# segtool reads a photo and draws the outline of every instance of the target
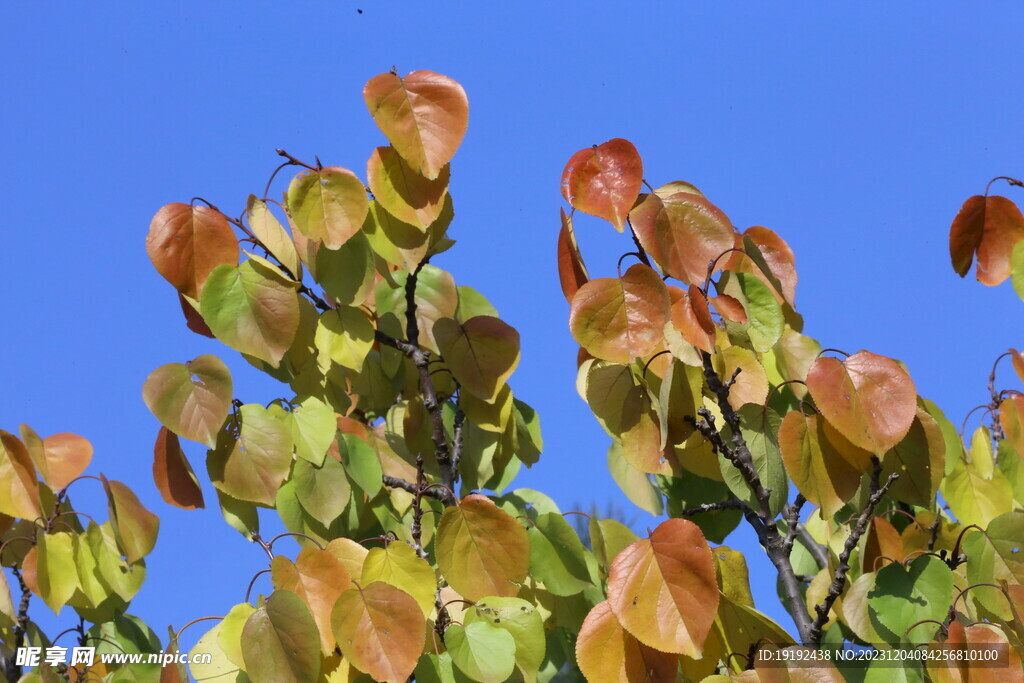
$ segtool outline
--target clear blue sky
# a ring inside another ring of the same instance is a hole
[[[14,3],[7,6],[0,62],[3,215],[0,221],[0,427],[14,432],[23,421],[44,435],[67,430],[88,437],[97,449],[92,468],[131,485],[162,519],[160,539],[134,610],[159,632],[198,616],[224,613],[243,598],[247,582],[266,557],[222,522],[216,508],[190,513],[163,505],[151,480],[152,445],[158,425],[141,400],[141,385],[152,368],[213,351],[230,360],[241,399],[263,402],[277,394],[234,353],[185,329],[174,292],[153,270],[143,249],[150,218],[161,205],[201,195],[236,214],[277,164],[274,147],[364,173],[366,157],[383,140],[362,104],[361,89],[367,78],[390,68],[435,70],[461,81],[471,100],[470,128],[452,171],[457,247],[436,262],[462,283],[480,288],[523,336],[523,360],[512,381],[517,394],[539,409],[547,446],[540,463],[518,483],[550,492],[564,508],[621,498],[605,467],[606,438],[574,390],[575,351],[555,270],[560,171],[575,150],[619,136],[636,143],[652,184],[683,178],[696,184],[742,228],[759,223],[778,231],[795,250],[800,277],[796,298],[809,332],[826,346],[873,351],[907,361],[920,393],[937,401],[955,422],[983,398],[992,359],[1010,345],[1024,345],[1020,303],[1008,285],[994,290],[955,277],[947,257],[947,230],[961,203],[995,175],[1024,174],[1024,64],[1020,52],[1024,7],[1010,3],[684,3],[461,3],[335,2],[166,3]],[[612,274],[617,256],[631,246],[608,225],[581,219],[577,230],[592,274]],[[752,559],[758,606],[792,626],[775,601],[770,564]],[[98,486],[84,481],[72,494],[79,508],[105,513]],[[192,447],[192,463],[202,472],[204,452]],[[67,609],[56,622],[70,626],[74,615]],[[752,547],[746,531],[737,545]]]

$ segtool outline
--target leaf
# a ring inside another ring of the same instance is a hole
[[[761,482],[764,487],[771,490],[769,497],[769,507],[773,515],[781,512],[786,503],[788,494],[788,483],[778,440],[779,429],[782,420],[774,410],[758,404],[749,403],[742,406],[738,412],[741,419],[740,430],[746,442]],[[760,502],[756,500],[749,486],[738,469],[723,457],[718,457],[719,465],[724,481],[736,497],[745,502],[754,509],[759,509]]]
[[[383,73],[369,80],[363,90],[364,99],[375,122],[404,160],[414,169],[428,179],[435,179],[454,155],[464,136],[468,125],[468,101],[461,85],[448,77],[426,70],[418,70],[401,77],[393,73]]]
[[[445,644],[456,667],[474,680],[484,683],[500,683],[507,680],[512,673],[515,666],[515,641],[509,632],[486,622],[474,622],[465,626],[455,623],[447,628],[444,635]]]
[[[189,671],[197,683],[242,683],[248,679],[240,670],[239,666],[231,660],[218,644],[218,637],[223,623],[218,623],[199,639],[188,655]],[[211,656],[210,661],[204,664],[207,655]]]
[[[367,176],[370,189],[375,199],[389,213],[400,221],[418,228],[424,231],[440,217],[448,190],[449,176],[449,166],[445,165],[434,179],[429,179],[420,174],[406,163],[393,147],[377,147],[371,155],[367,164]]]
[[[356,484],[370,498],[376,495],[382,487],[382,471],[379,457],[375,450],[365,442],[352,434],[346,434],[341,437],[345,447],[342,460],[348,473]]]
[[[664,283],[654,270],[642,264],[635,264],[620,278],[598,278],[583,285],[576,293],[571,303],[569,327],[574,339],[596,358],[626,364],[639,357],[645,357],[654,351],[663,339],[665,323],[669,320],[670,301]]]
[[[994,470],[988,478],[982,476],[974,465],[958,458],[953,469],[944,479],[940,489],[943,496],[958,521],[964,524],[977,524],[984,527],[997,517],[1013,508],[1013,490],[1000,469]]]
[[[1011,265],[1012,285],[1019,298],[1024,299],[1024,240],[1020,240],[1014,246],[1011,252]]]
[[[506,631],[512,636],[515,646],[515,662],[527,683],[534,681],[544,659],[546,644],[543,620],[536,607],[527,601],[520,598],[489,597],[467,610],[464,619],[467,627],[473,623],[480,622],[486,623]]]
[[[586,680],[592,683],[645,683],[649,681],[665,681],[676,680],[678,657],[650,648],[638,640],[621,626],[607,601],[598,604],[589,612],[580,629],[576,642],[576,661]]]
[[[294,463],[290,481],[294,483],[296,495],[303,509],[314,519],[328,527],[342,514],[351,499],[352,490],[344,466],[332,457],[326,457],[319,467],[305,460],[299,460]]]
[[[716,572],[722,593],[734,603],[754,608],[754,599],[750,589],[749,576],[746,560],[742,553],[726,546],[720,546],[712,549]]]
[[[242,651],[246,670],[253,683],[304,683],[315,680],[319,676],[321,665],[318,629],[312,615],[300,596],[288,590],[275,590],[264,604],[249,616],[242,633]]]
[[[375,279],[375,255],[365,234],[361,232],[356,234],[337,249],[322,249],[317,252],[316,259],[317,282],[322,286],[325,292],[339,304],[347,306],[358,306],[364,303],[373,290]]]
[[[89,441],[82,437],[71,433],[59,433],[41,439],[29,426],[23,424],[18,427],[23,441],[33,464],[45,483],[54,491],[60,491],[83,473],[92,459],[93,448]]]
[[[344,593],[334,606],[331,620],[333,632],[344,657],[356,668],[370,675],[374,680],[392,683],[404,683],[416,666],[426,635],[426,621],[414,598],[398,588],[382,582],[374,582],[362,588],[351,588]]]
[[[153,475],[157,488],[166,503],[189,510],[205,507],[202,492],[196,476],[181,447],[177,435],[162,426],[159,432],[154,449]]]
[[[560,209],[561,223],[557,246],[557,258],[559,278],[563,294],[570,304],[576,291],[590,279],[577,243],[571,217]]]
[[[333,409],[320,399],[313,396],[308,396],[301,399],[288,415],[289,427],[297,456],[315,465],[321,465],[330,446],[334,440],[337,429],[336,417]]]
[[[730,389],[729,402],[734,410],[738,410],[744,405],[749,403],[763,405],[768,397],[769,385],[765,369],[754,352],[740,346],[731,346],[713,356],[714,367],[721,378],[736,378]]]
[[[785,327],[783,312],[772,291],[760,280],[749,274],[739,273],[723,278],[722,291],[738,300],[742,305],[747,315],[747,322],[741,326],[749,337],[753,349],[760,353],[765,353],[772,349],[781,337]]]
[[[298,174],[290,183],[287,194],[287,211],[301,233],[314,242],[321,241],[327,249],[338,249],[361,229],[369,208],[369,201],[362,183],[356,175],[347,169],[335,166],[314,170],[308,170]]]
[[[644,473],[632,466],[623,454],[621,444],[613,442],[607,454],[607,464],[611,474],[616,483],[620,488],[634,504],[653,515],[660,515],[662,511],[663,499],[661,494],[653,484],[648,474]]]
[[[159,518],[143,506],[133,492],[124,484],[115,480],[108,480],[100,473],[100,478],[107,496],[110,521],[119,546],[129,564],[134,563],[150,553],[155,545],[159,527]]]
[[[36,567],[35,574],[37,593],[57,615],[79,587],[79,580],[75,562],[74,549],[74,540],[73,534],[63,531],[47,534],[40,529],[36,535]]]
[[[976,277],[980,283],[995,287],[1011,275],[1010,257],[1014,246],[1024,238],[1024,217],[1013,201],[1001,196],[985,196],[975,195],[966,200],[954,220],[950,232],[950,254],[954,270],[963,278],[969,271],[973,260],[977,257]]]
[[[143,397],[147,406],[162,424],[175,434],[214,447],[218,433],[230,410],[233,396],[233,385],[230,372],[223,362],[214,355],[204,354],[184,364],[170,363],[157,368],[148,376],[143,388]]]
[[[716,340],[716,327],[711,317],[707,299],[697,286],[690,285],[689,290],[672,303],[670,312],[672,329],[679,333],[684,340],[698,349],[711,353],[714,349]],[[679,358],[679,352],[669,341],[669,345],[675,355]]]
[[[219,507],[223,518],[229,525],[243,535],[246,539],[251,541],[254,534],[259,532],[259,518],[256,506],[249,502],[240,500],[225,493],[219,489],[214,489],[217,495]]]
[[[977,585],[986,583],[999,585],[1003,582],[1019,586],[1024,583],[1024,512],[1012,511],[1003,514],[991,521],[984,532],[974,532],[965,537],[962,548],[967,558],[967,580],[974,587],[970,595],[988,611],[1007,621],[1014,619],[1006,599],[999,589]]]
[[[239,409],[241,425],[237,438],[227,431],[222,431],[216,448],[208,452],[207,467],[211,481],[218,489],[237,499],[273,508],[277,490],[287,477],[291,465],[293,444],[287,426],[258,404],[245,404]]]
[[[366,358],[372,348],[374,339],[374,328],[364,311],[358,308],[347,306],[340,306],[335,309],[324,311],[320,316],[316,330],[315,343],[318,350],[331,361],[356,372],[361,372]]]
[[[420,270],[415,286],[416,317],[419,330],[418,343],[432,351],[438,351],[434,338],[433,329],[436,320],[443,318],[455,318],[458,305],[458,291],[454,280],[450,274],[434,266],[426,265]],[[405,333],[406,304],[405,289],[408,276],[407,272],[398,272],[393,275],[397,287],[389,287],[383,282],[379,284],[375,292],[378,314],[393,313],[402,323]]]
[[[737,247],[743,247],[746,254],[734,253],[726,266],[727,270],[753,274],[775,291],[779,303],[788,302],[792,304],[795,299],[795,288],[797,281],[794,253],[786,242],[776,233],[767,227],[759,226],[752,226],[742,233],[742,239],[738,239]]]
[[[824,417],[853,444],[880,457],[902,440],[912,425],[917,411],[915,386],[908,373],[892,359],[862,350],[842,361],[828,357],[817,358],[807,375],[807,387]]]
[[[821,507],[826,517],[831,517],[854,495],[860,484],[860,471],[848,463],[834,444],[825,430],[824,420],[818,414],[804,415],[797,410],[787,414],[781,424],[778,434],[778,440],[786,470],[800,492],[812,503]]]
[[[528,531],[530,546],[530,574],[537,580],[543,582],[546,590],[557,596],[567,596],[576,595],[592,584],[586,562],[586,550],[575,531],[562,515],[555,512],[549,512],[538,516]]]
[[[640,191],[643,177],[642,161],[634,145],[626,139],[616,138],[602,144],[581,150],[570,158],[563,171],[561,183],[563,197],[576,209],[610,221],[619,232],[623,232],[628,213],[633,206]]]
[[[203,317],[217,338],[233,349],[260,359],[276,368],[295,337],[300,317],[298,295],[294,288],[272,271],[259,263],[249,260],[237,267],[221,266],[214,270],[205,286],[200,304]]]
[[[611,565],[608,581],[608,602],[622,626],[644,644],[664,652],[671,652],[699,658],[718,606],[719,592],[710,548],[696,524],[683,519],[670,519],[658,526],[648,539],[642,539],[630,545],[617,556]]]
[[[680,192],[663,198],[651,193],[630,212],[630,221],[642,246],[667,275],[689,284],[702,285],[707,277],[709,264],[735,245],[735,232],[727,216],[704,197],[686,192]],[[727,259],[720,259],[716,267],[716,271],[725,265]]]
[[[591,516],[589,523],[589,536],[593,552],[601,568],[606,571],[612,561],[625,547],[638,540],[636,534],[621,522],[613,519],[600,519]]]
[[[720,640],[723,653],[738,652],[748,652],[755,643],[759,645],[769,642],[779,646],[785,646],[793,642],[788,633],[769,617],[748,606],[734,601],[724,594],[720,598],[717,614],[715,618],[715,629]],[[729,660],[734,667],[737,663],[734,657]]]
[[[219,211],[203,206],[192,206],[180,203],[171,203],[161,208],[153,218],[146,241],[146,250],[157,271],[181,293],[194,299],[199,299],[205,283],[213,271],[220,265],[234,266],[238,262],[239,252],[238,243],[227,220]]]
[[[435,594],[437,590],[437,582],[434,571],[428,563],[417,555],[415,550],[407,544],[399,541],[389,542],[384,548],[374,548],[370,549],[363,562],[360,584],[367,585],[376,581],[381,581],[401,589],[415,599],[425,618],[429,617],[434,608]]]
[[[42,510],[35,470],[28,449],[16,436],[0,430],[0,513],[13,517],[31,520],[42,515]]]
[[[256,238],[289,272],[294,279],[302,279],[302,266],[292,237],[269,209],[264,201],[259,199],[254,195],[250,195],[248,200],[246,213],[248,225]]]
[[[904,633],[914,624],[925,619],[944,620],[954,594],[954,574],[941,559],[930,556],[917,557],[907,568],[897,563],[888,564],[877,572],[874,587],[868,592],[868,602],[870,613],[874,619],[896,636],[915,644],[929,642],[928,629],[914,629],[908,634]]]
[[[914,421],[906,436],[881,459],[883,481],[893,472],[901,475],[892,484],[890,491],[893,497],[909,504],[930,507],[938,490],[945,469],[946,443],[938,422],[924,408],[918,408]]]
[[[243,670],[245,669],[244,657],[242,647],[242,636],[244,628],[249,618],[255,611],[255,607],[247,602],[233,606],[221,621],[217,628],[216,641],[221,651],[231,663]]]
[[[300,551],[294,563],[283,555],[275,556],[271,564],[271,575],[275,589],[289,591],[298,596],[308,608],[319,632],[320,649],[324,652],[332,652],[337,644],[331,626],[332,612],[335,604],[342,594],[351,587],[350,575],[340,561],[328,551],[307,547]]]
[[[451,318],[441,318],[434,323],[433,332],[438,348],[447,365],[463,389],[488,402],[494,402],[504,384],[514,371],[520,359],[520,344],[519,333],[512,327],[498,318],[487,316],[476,316],[461,324]]]
[[[438,525],[435,540],[435,551],[439,569],[451,587],[468,600],[479,600],[488,596],[515,597],[525,579],[530,565],[530,542],[526,531],[516,519],[499,509],[485,496],[474,494],[465,497],[459,504],[445,508]]]

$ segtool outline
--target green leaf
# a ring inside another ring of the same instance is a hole
[[[539,416],[534,409],[524,402],[513,398],[513,415],[515,420],[516,440],[515,454],[528,467],[537,462],[543,449],[543,441]]]
[[[348,306],[340,306],[336,309],[323,312],[319,319],[315,337],[315,343],[322,356],[343,367],[351,369],[358,373],[362,371],[364,362],[373,345],[374,339],[374,328],[372,323],[361,309]]]
[[[246,538],[251,541],[254,534],[259,532],[259,522],[258,511],[255,505],[249,502],[240,500],[229,495],[220,490],[215,488],[221,513],[226,522]]]
[[[249,679],[239,666],[233,662],[221,648],[218,641],[223,622],[220,622],[202,636],[189,653],[189,671],[198,683],[247,683]],[[208,654],[212,660],[208,663],[197,663],[204,662]]]
[[[344,444],[344,452],[342,456],[342,461],[347,472],[357,486],[368,496],[372,498],[382,489],[382,471],[379,456],[371,446],[353,434],[345,434],[340,437],[339,445]]]
[[[100,525],[90,522],[86,530],[85,540],[96,563],[96,572],[100,580],[126,602],[131,600],[138,592],[146,576],[144,560],[128,564],[122,559],[111,521]]]
[[[318,466],[323,463],[327,452],[334,440],[337,429],[337,420],[333,409],[317,397],[307,396],[288,414],[288,422],[291,435],[295,445],[295,452],[298,457]]]
[[[211,480],[218,489],[235,498],[272,508],[277,490],[287,477],[291,466],[293,445],[288,426],[262,406],[255,404],[246,404],[239,409],[241,425],[237,438],[228,430],[222,430],[216,449],[208,451],[207,468]]]
[[[741,326],[748,335],[755,351],[765,353],[772,349],[782,336],[785,325],[782,309],[771,289],[755,276],[747,273],[729,273],[721,291],[739,300],[748,316],[747,323]]]
[[[589,519],[589,534],[591,547],[600,567],[606,571],[615,557],[626,547],[638,539],[635,533],[624,524],[614,519],[599,519],[595,515]]]
[[[284,590],[276,590],[267,600],[265,604],[254,611],[247,620],[242,633],[242,654],[246,665],[245,669],[255,683],[305,683],[316,679],[320,672],[320,642],[318,629],[309,609],[297,594]]]
[[[221,265],[212,272],[203,290],[200,306],[203,318],[216,337],[231,348],[264,361],[276,368],[295,337],[300,318],[299,299],[293,283],[281,279],[279,275],[257,262],[249,260],[237,267]]]
[[[465,323],[470,319],[478,316],[499,317],[497,309],[488,301],[486,297],[474,288],[465,285],[457,286],[458,293],[458,306],[454,317],[460,323]]]
[[[426,178],[408,165],[393,147],[378,147],[372,152],[367,164],[367,177],[370,189],[376,201],[400,221],[425,231],[441,214],[447,194],[450,170],[446,164],[433,179]]]
[[[507,680],[515,666],[516,643],[511,633],[488,622],[480,621],[462,626],[456,623],[449,626],[445,633],[445,643],[455,665],[468,676],[482,683],[500,683]]]
[[[338,249],[319,249],[316,256],[316,281],[323,287],[325,292],[339,304],[349,306],[360,306],[374,289],[375,265],[374,253],[365,234],[359,232],[354,235]]]
[[[788,499],[788,481],[778,441],[779,428],[782,422],[780,416],[772,409],[755,404],[746,404],[738,410],[741,420],[740,430],[746,442],[762,485],[772,490],[769,496],[769,506],[773,516],[781,512]],[[754,509],[759,509],[759,503],[740,472],[731,462],[720,456],[719,465],[724,480],[734,495]]]
[[[327,457],[319,467],[304,460],[294,461],[291,480],[294,484],[295,493],[304,510],[313,518],[326,526],[330,526],[342,513],[351,499],[351,487],[344,466],[332,457]]]
[[[908,567],[892,562],[877,572],[875,584],[868,594],[868,603],[871,616],[901,641],[905,640],[917,644],[928,642],[931,632],[926,628],[916,629],[905,635],[906,631],[914,624],[924,619],[944,620],[954,594],[954,574],[941,559],[930,556],[917,557]]]
[[[1013,494],[1011,486],[1000,469],[992,470],[990,478],[984,478],[974,465],[958,458],[953,469],[942,482],[941,491],[957,520],[964,524],[977,524],[984,527],[997,517],[1013,508]]]
[[[511,597],[489,597],[482,600],[465,612],[465,627],[474,623],[483,622],[507,631],[513,638],[515,645],[515,662],[527,683],[533,683],[544,659],[546,647],[545,631],[541,615],[532,604],[523,599]]]
[[[967,557],[967,579],[970,584],[989,583],[1000,584],[1004,581],[1017,585],[1024,584],[1024,512],[1013,511],[1002,514],[991,521],[984,532],[973,532],[964,539],[962,548]],[[972,590],[972,596],[987,609],[1010,622],[1014,615],[1008,609],[1006,599],[999,590],[988,587],[978,587]]]
[[[903,440],[887,452],[881,460],[883,471],[882,478],[883,482],[892,473],[899,473],[899,478],[891,485],[891,495],[897,499],[913,505],[931,507],[943,476],[947,446],[944,435],[938,422],[924,409],[919,408],[913,424]]]
[[[1024,240],[1020,240],[1014,245],[1011,254],[1010,264],[1011,266],[1011,280],[1013,288],[1019,297],[1024,301]]]
[[[633,467],[624,456],[620,444],[613,442],[608,452],[607,458],[608,466],[613,478],[620,488],[634,504],[654,515],[660,515],[662,511],[662,496],[651,480],[650,476]]]
[[[287,208],[298,229],[310,240],[322,242],[329,249],[337,249],[359,231],[368,212],[369,201],[362,183],[354,173],[341,167],[326,167],[317,171],[311,170],[300,173],[292,180],[287,193]]]
[[[539,515],[528,531],[530,543],[530,570],[533,577],[544,583],[545,589],[556,596],[570,596],[578,593],[591,584],[585,558],[586,551],[573,528],[562,515],[552,512]]]
[[[255,612],[256,608],[248,602],[234,605],[218,626],[216,639],[221,652],[236,666],[244,671],[245,667],[244,656],[242,645],[242,635],[246,624],[251,615]]]
[[[40,596],[56,615],[72,596],[80,584],[75,563],[73,535],[63,530],[48,535],[39,529],[36,536],[37,542],[36,581]]]

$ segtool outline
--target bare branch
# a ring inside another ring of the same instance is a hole
[[[870,483],[870,495],[867,503],[846,541],[826,597],[822,603],[814,607],[817,615],[812,625],[810,635],[810,644],[816,645],[820,643],[823,629],[828,620],[828,616],[834,603],[843,592],[847,574],[850,568],[849,561],[850,555],[862,536],[866,531],[876,506],[894,481],[900,476],[892,472],[884,484],[879,484],[882,467],[878,458],[873,456],[872,461],[873,466]]]
[[[447,487],[435,486],[436,487],[424,486],[422,492],[416,484],[397,477],[387,475],[383,475],[382,480],[384,485],[392,488],[396,488],[404,490],[414,495],[421,493],[421,495],[433,498],[441,502],[447,506],[454,505],[456,502],[451,492]]]
[[[725,510],[741,510],[747,506],[737,499],[730,499],[724,501],[702,504],[695,507],[682,510],[679,513],[680,517]]]

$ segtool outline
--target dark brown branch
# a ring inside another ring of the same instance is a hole
[[[28,612],[32,593],[25,582],[20,570],[14,566],[12,573],[18,579],[21,595],[15,626],[14,653],[25,646],[25,641],[29,619]],[[4,674],[7,680],[12,682],[20,680],[23,672],[22,667],[18,665],[16,659],[8,659],[0,657],[4,668]]]
[[[629,228],[630,233],[637,249],[637,255],[640,260],[649,267],[652,267],[651,262],[636,233],[630,222],[627,219],[626,223]]]
[[[796,498],[793,505],[787,508],[785,512],[785,516],[787,520],[788,528],[784,543],[784,548],[787,553],[791,551],[799,526],[799,520],[801,509],[807,500],[801,492]]]
[[[795,574],[790,559],[791,546],[787,548],[785,538],[779,533],[769,503],[770,489],[763,487],[751,454],[740,429],[741,418],[729,402],[729,390],[736,377],[736,373],[725,383],[714,368],[711,355],[701,350],[706,385],[714,396],[723,418],[730,430],[730,443],[726,442],[714,424],[714,418],[706,408],[698,410],[701,419],[694,421],[700,431],[712,444],[716,452],[721,454],[738,470],[757,501],[759,509],[744,509],[744,516],[754,529],[769,558],[776,569],[785,594],[784,605],[793,619],[803,643],[809,644],[811,633],[811,621],[804,602],[800,583]]]
[[[422,455],[417,455],[416,460],[417,477],[415,488],[413,506],[413,512],[411,528],[411,537],[413,541],[413,546],[419,556],[423,559],[427,559],[427,554],[422,545],[422,517],[423,513],[422,504],[422,498],[427,484],[424,469],[424,463]]]
[[[382,480],[384,485],[393,488],[404,490],[414,495],[421,492],[421,495],[433,498],[441,502],[447,506],[454,505],[456,502],[450,488],[439,486],[424,486],[422,490],[416,484],[397,477],[387,475],[383,475]]]
[[[846,575],[850,569],[849,557],[867,528],[876,506],[894,481],[900,476],[892,472],[884,484],[879,484],[882,467],[879,458],[872,456],[872,472],[870,482],[870,495],[867,503],[858,518],[855,526],[847,538],[827,594],[823,602],[815,607],[817,615],[811,627],[810,636],[810,644],[816,645],[820,644],[823,629],[828,620],[832,606],[842,593],[845,587]]]

